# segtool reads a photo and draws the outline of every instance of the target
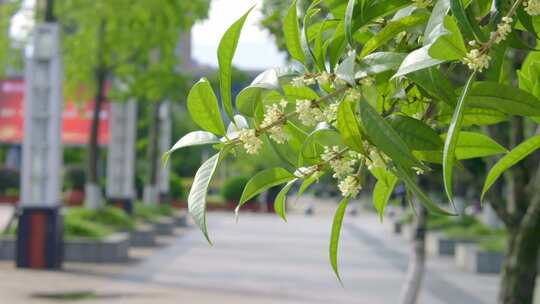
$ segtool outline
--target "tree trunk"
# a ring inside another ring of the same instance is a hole
[[[97,39],[98,39],[97,54],[98,64],[95,70],[96,91],[95,96],[95,101],[92,118],[88,147],[87,172],[85,189],[86,203],[86,207],[93,209],[101,207],[101,193],[99,185],[98,165],[99,155],[98,137],[100,124],[99,117],[101,110],[102,104],[105,98],[105,86],[107,78],[107,71],[104,65],[103,51],[103,47],[105,31],[105,22],[102,18]]]
[[[425,239],[427,216],[427,212],[422,204],[416,204],[417,215],[414,226],[414,237],[409,258],[409,263],[406,280],[401,292],[400,301],[401,304],[416,304],[420,292],[422,281],[425,271],[425,262],[426,258],[425,247]]]
[[[538,265],[538,255],[540,247],[540,216],[540,193],[536,192],[526,213],[517,229],[510,230],[507,254],[503,267],[502,277],[500,285],[498,304],[533,304],[535,287]]]
[[[158,166],[159,164],[158,159],[159,127],[159,111],[161,102],[157,102],[152,105],[152,116],[149,128],[149,135],[148,156],[149,160],[148,183],[145,187],[144,201],[148,204],[153,204],[158,203],[159,198],[158,179]]]

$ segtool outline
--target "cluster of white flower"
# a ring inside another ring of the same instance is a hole
[[[339,106],[339,102],[335,102],[330,104],[323,110],[324,119],[327,123],[332,124],[337,120],[337,114]]]
[[[336,77],[333,81],[331,87],[334,88],[339,88],[343,87],[347,85],[347,82],[345,80]]]
[[[512,31],[512,23],[513,19],[510,17],[502,17],[502,22],[498,24],[497,29],[496,31],[491,33],[491,39],[497,44],[505,40],[510,32]]]
[[[347,93],[347,98],[352,101],[355,101],[360,100],[360,99],[362,95],[361,91],[355,88],[356,89],[353,89],[349,90],[348,95]]]
[[[316,76],[316,79],[320,86],[328,85],[332,80],[333,76],[325,71]]]
[[[316,78],[315,76],[305,75],[306,74],[293,78],[291,84],[295,87],[302,87],[316,84]]]
[[[285,109],[288,103],[286,100],[281,100],[280,104],[274,104],[266,106],[266,111],[264,115],[264,118],[260,126],[262,128],[268,128],[267,131],[270,137],[279,144],[283,144],[287,141],[288,137],[283,128],[284,121],[280,122],[285,115]]]
[[[318,106],[314,106],[311,100],[297,100],[296,105],[296,112],[298,115],[298,117],[303,124],[307,126],[313,126],[320,122],[324,120],[324,115],[322,110]]]
[[[469,51],[463,59],[463,62],[472,70],[481,72],[489,67],[489,63],[491,59],[491,58],[487,53],[483,52],[482,52],[478,49],[471,49],[473,50]]]
[[[324,152],[321,156],[322,160],[328,163],[334,172],[333,177],[340,179],[350,174],[354,171],[354,166],[357,162],[357,160],[349,156],[343,155],[338,146],[334,146],[330,147],[326,146],[324,148]]]
[[[353,198],[357,196],[359,192],[362,188],[359,177],[351,175],[349,176],[339,182],[338,187],[344,197],[349,197]]]
[[[239,132],[239,139],[243,144],[244,149],[245,149],[248,154],[256,154],[260,149],[263,143],[262,140],[257,137],[256,132],[254,129],[244,129]]]
[[[368,169],[371,170],[377,168],[386,168],[386,162],[390,159],[382,152],[374,150],[369,151],[369,159],[366,159],[366,164]]]
[[[425,8],[430,6],[434,3],[433,2],[432,0],[412,0],[413,4],[418,7],[421,8]]]
[[[524,7],[525,5],[525,10],[529,15],[534,16],[540,15],[540,0],[530,0],[523,2]]]
[[[373,77],[365,77],[361,79],[360,80],[360,84],[364,86],[372,86],[374,84],[374,80]]]
[[[298,168],[294,174],[296,177],[304,179],[318,173],[319,171],[319,166],[317,165],[313,165],[311,166]]]

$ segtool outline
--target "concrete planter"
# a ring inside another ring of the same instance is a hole
[[[128,253],[130,242],[130,236],[126,233],[115,233],[103,240],[81,239],[64,241],[64,261],[71,262],[105,263],[118,263],[127,262],[129,258]]]
[[[187,227],[188,225],[188,216],[186,212],[178,211],[180,212],[175,212],[173,216],[174,220],[176,226],[181,227]]]
[[[15,238],[11,236],[5,236],[0,239],[0,260],[15,260],[16,242]]]
[[[401,235],[405,240],[409,241],[413,240],[414,236],[414,226],[411,224],[402,224],[401,227]]]
[[[429,232],[426,236],[426,245],[427,253],[431,255],[438,256],[454,256],[457,244],[470,243],[474,242],[474,240],[468,239],[461,239],[449,238],[439,232]]]
[[[396,235],[400,234],[402,229],[402,225],[398,220],[390,218],[384,220],[384,225],[386,226],[387,230]]]
[[[140,225],[136,227],[133,231],[130,231],[130,245],[137,247],[153,247],[157,245],[156,239],[157,235],[155,228],[151,225],[143,224],[145,225]]]
[[[157,234],[160,235],[172,235],[174,234],[175,222],[174,218],[170,217],[162,217],[152,223]]]
[[[101,240],[86,239],[64,240],[64,262],[105,263],[120,263],[127,262],[129,258],[128,254],[129,244],[129,235],[126,233],[117,233],[109,236],[105,239]],[[0,238],[0,259],[5,260],[14,260],[16,252],[16,240],[12,237]]]
[[[478,248],[478,246],[474,244],[458,244],[456,247],[455,262],[458,267],[459,268],[466,271],[476,273],[498,273],[501,271],[504,259],[504,253],[498,252],[484,251]]]

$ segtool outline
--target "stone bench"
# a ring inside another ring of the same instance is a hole
[[[456,245],[464,243],[472,243],[476,240],[471,239],[467,239],[451,238],[446,236],[442,233],[438,232],[429,232],[426,236],[426,250],[428,254],[435,256],[454,256]]]

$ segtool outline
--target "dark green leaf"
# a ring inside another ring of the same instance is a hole
[[[437,133],[430,126],[419,120],[403,115],[395,115],[387,117],[387,119],[390,124],[411,150],[438,150],[442,148],[444,144]]]
[[[233,116],[233,112],[231,92],[232,61],[238,44],[239,37],[246,19],[253,8],[252,7],[241,17],[229,27],[221,39],[218,49],[218,58],[220,74],[220,87],[222,103],[226,113],[232,120]]]
[[[373,203],[381,221],[382,222],[384,214],[384,211],[394,189],[397,183],[398,179],[395,175],[385,170],[383,176],[380,176],[377,182],[373,191]]]
[[[274,205],[274,209],[277,214],[286,222],[287,221],[286,216],[286,201],[287,195],[291,188],[298,179],[299,178],[295,178],[295,179],[289,181],[281,190],[278,194],[275,200]]]
[[[516,87],[495,82],[476,82],[471,88],[468,97],[467,104],[474,107],[497,110],[511,115],[532,116],[540,116],[540,100],[533,95]]]
[[[283,28],[285,40],[290,56],[302,63],[305,63],[305,56],[301,45],[300,36],[300,31],[298,21],[296,0],[294,0],[290,6],[284,20],[283,24]]]
[[[347,146],[356,151],[365,154],[365,150],[363,144],[363,138],[358,120],[357,121],[356,115],[353,109],[353,105],[347,101],[342,101],[338,107],[337,120],[337,127],[340,132],[344,142]]]
[[[345,197],[340,203],[338,207],[334,216],[331,234],[329,252],[330,259],[331,265],[335,274],[340,282],[341,282],[340,274],[339,274],[337,258],[338,254],[338,249],[341,230],[343,220],[347,206],[349,201],[349,197]]]

